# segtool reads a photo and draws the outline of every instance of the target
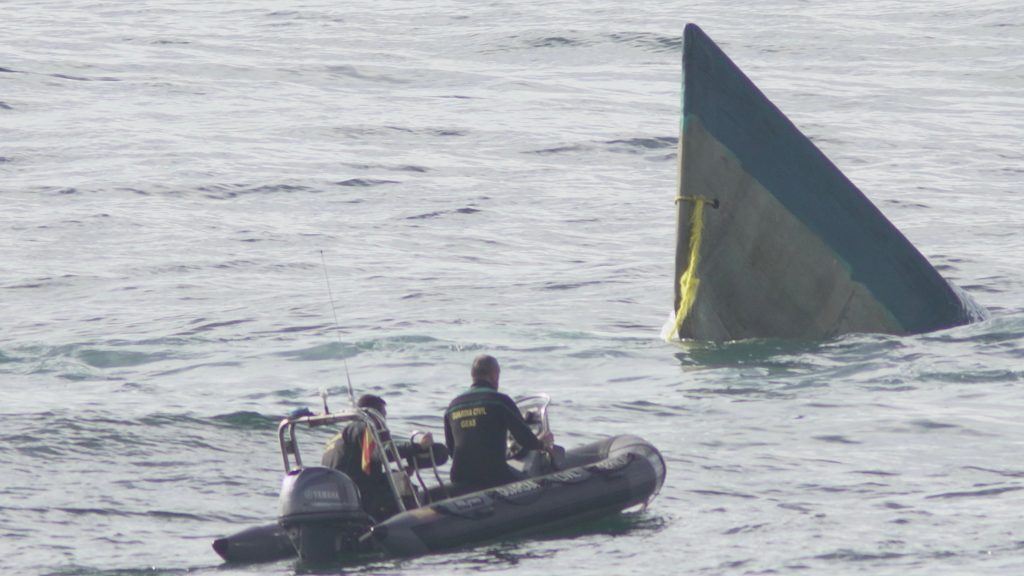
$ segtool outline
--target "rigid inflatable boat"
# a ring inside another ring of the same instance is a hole
[[[251,528],[213,542],[213,549],[228,562],[266,562],[297,556],[304,563],[333,562],[373,552],[397,556],[417,555],[560,528],[647,505],[659,492],[666,474],[665,460],[654,446],[634,435],[613,436],[567,451],[553,463],[546,454],[531,452],[508,461],[525,475],[526,479],[479,491],[441,481],[434,452],[402,460],[383,418],[374,409],[353,409],[346,413],[293,415],[280,422],[278,433],[285,471],[279,498],[279,514],[276,523]],[[355,421],[364,421],[374,438],[378,461],[388,462],[387,479],[398,513],[378,523],[363,511],[360,492],[352,479],[340,471],[319,466],[303,466],[295,429],[301,426],[318,427],[343,425]],[[547,410],[550,400],[545,394],[517,399],[517,404],[537,435],[550,431]],[[432,487],[422,479],[424,470],[430,470],[437,481]],[[519,452],[510,438],[509,454]]]

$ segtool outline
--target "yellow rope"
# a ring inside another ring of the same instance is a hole
[[[701,196],[693,197],[676,196],[676,204],[681,200],[691,200],[695,203],[691,218],[691,227],[689,259],[687,269],[680,275],[680,302],[672,330],[666,334],[666,339],[670,340],[677,337],[681,326],[693,305],[696,297],[700,281],[697,275],[697,270],[702,239],[703,223],[703,213],[704,205],[709,200]]]

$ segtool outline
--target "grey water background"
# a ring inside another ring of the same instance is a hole
[[[489,351],[503,361],[503,388],[511,393],[549,392],[557,441],[570,446],[615,433],[638,433],[659,446],[669,463],[668,483],[647,511],[575,534],[498,543],[410,560],[372,559],[337,571],[398,574],[536,573],[551,574],[1019,574],[1024,572],[1024,203],[1024,5],[1016,2],[568,2],[82,1],[4,1],[0,28],[0,572],[7,574],[283,574],[297,570],[292,562],[224,568],[209,546],[214,538],[273,520],[282,468],[274,434],[277,419],[297,406],[317,407],[322,386],[343,406],[346,362],[357,391],[385,394],[396,431],[441,430],[441,412],[466,383],[472,356]],[[658,333],[670,313],[673,284],[675,150],[680,98],[681,31],[687,21],[698,22],[792,120],[851,178],[937,267],[990,311],[985,322],[920,336],[853,335],[823,342],[664,343]],[[334,327],[320,251],[335,294],[339,328]],[[314,460],[323,434],[304,445]]]

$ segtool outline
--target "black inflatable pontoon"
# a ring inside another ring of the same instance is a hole
[[[568,453],[567,458],[590,462],[548,474],[448,499],[397,515],[371,528],[373,539],[388,552],[395,555],[417,555],[530,532],[559,528],[615,513],[647,502],[660,489],[665,473],[664,461],[656,449],[638,437],[626,435],[613,437]]]

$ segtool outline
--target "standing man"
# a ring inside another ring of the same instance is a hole
[[[522,475],[506,463],[506,438],[510,432],[524,450],[550,450],[554,438],[547,432],[541,440],[535,436],[523,418],[517,406],[509,396],[499,392],[500,367],[498,361],[491,355],[480,355],[474,359],[471,371],[472,386],[453,400],[445,413],[445,442],[452,459],[450,476],[453,483],[471,485],[475,490],[491,487],[522,479]]]

